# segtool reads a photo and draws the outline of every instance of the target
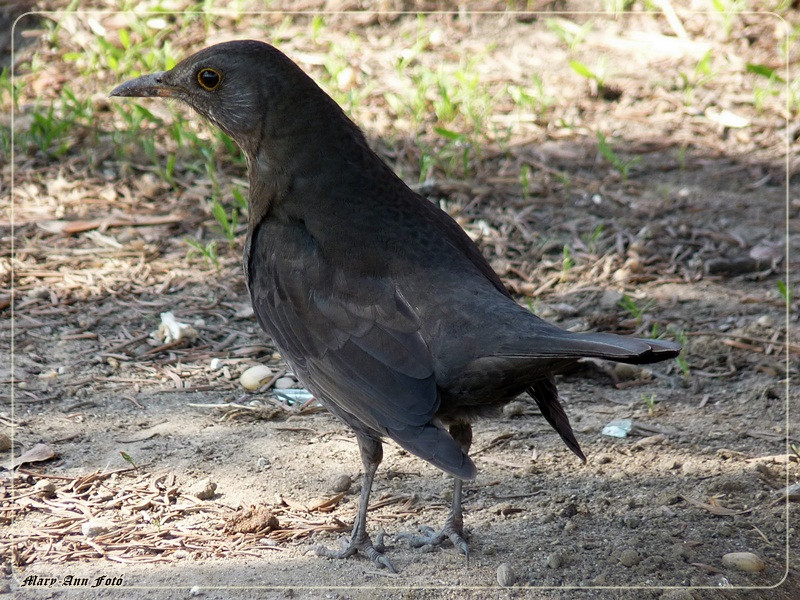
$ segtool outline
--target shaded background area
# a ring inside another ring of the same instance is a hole
[[[376,586],[380,587],[497,586],[497,569],[508,563],[518,586],[642,586],[652,591],[618,591],[613,597],[716,598],[715,591],[661,587],[773,586],[783,579],[796,524],[786,516],[797,491],[796,415],[785,413],[796,377],[796,264],[784,261],[797,250],[800,82],[796,73],[800,19],[791,2],[602,2],[591,15],[570,13],[587,5],[479,3],[445,14],[438,3],[389,4],[372,13],[358,3],[305,3],[302,14],[243,1],[215,13],[213,4],[179,2],[83,3],[79,12],[52,1],[32,5],[63,12],[25,17],[18,25],[21,50],[11,58],[4,36],[2,65],[13,61],[16,78],[2,71],[1,310],[9,317],[14,272],[14,362],[0,365],[3,434],[16,440],[2,462],[38,447],[42,459],[3,473],[1,514],[13,534],[0,542],[6,575],[85,576],[120,575],[127,586]],[[653,335],[681,340],[687,350],[678,362],[643,369],[588,362],[561,378],[562,397],[590,462],[577,464],[528,402],[513,403],[500,419],[477,424],[474,452],[480,475],[464,500],[472,553],[469,569],[451,548],[419,555],[391,535],[443,520],[449,500],[441,473],[392,446],[379,473],[371,524],[385,528],[400,578],[389,578],[362,560],[331,562],[304,555],[311,543],[334,545],[355,514],[359,464],[354,439],[329,414],[286,404],[269,385],[248,394],[237,379],[252,364],[270,365],[270,384],[294,385],[283,361],[252,319],[240,267],[247,185],[244,161],[229,140],[176,104],[108,100],[108,91],[125,78],[167,67],[205,45],[234,38],[271,41],[299,64],[363,127],[374,147],[410,185],[452,214],[480,246],[520,303],[564,327]],[[166,310],[198,331],[196,339],[168,343],[151,335]],[[722,563],[723,554],[750,551],[765,563],[762,571],[740,571]],[[793,597],[795,571],[777,591],[727,591],[726,597]],[[600,432],[613,419],[632,419],[632,434],[619,440]],[[11,353],[11,321],[0,321],[2,353]],[[337,590],[332,597],[368,597],[375,592]],[[430,597],[465,597],[463,591],[429,590]],[[29,5],[18,2],[2,16],[7,23]],[[15,111],[14,161],[11,156],[11,106]],[[84,526],[99,524],[106,530],[86,536]],[[59,597],[68,591],[40,590],[41,597]],[[322,591],[296,590],[301,597],[321,597]],[[229,597],[230,592],[207,590],[204,597]]]

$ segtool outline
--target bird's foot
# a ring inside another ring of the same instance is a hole
[[[458,551],[469,560],[469,549],[467,543],[464,538],[463,526],[455,525],[448,521],[439,532],[427,526],[419,527],[422,535],[406,534],[401,534],[397,536],[408,541],[411,546],[415,548],[419,548],[428,545],[435,546],[449,540]]]
[[[384,532],[380,531],[376,537],[374,544],[366,533],[352,536],[349,540],[345,539],[342,540],[342,549],[337,551],[320,545],[315,546],[312,550],[319,556],[336,559],[341,559],[356,555],[360,550],[369,559],[378,566],[387,568],[390,572],[395,573],[397,572],[389,560],[383,553],[385,551],[384,538]]]

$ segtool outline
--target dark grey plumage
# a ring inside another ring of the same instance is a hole
[[[378,564],[393,568],[366,533],[366,509],[373,476],[382,456],[381,439],[386,437],[456,477],[453,508],[441,533],[412,539],[412,543],[451,541],[466,555],[460,500],[462,479],[474,479],[477,470],[468,455],[473,419],[491,414],[523,391],[531,395],[550,424],[577,455],[584,458],[557,395],[553,371],[583,356],[644,364],[676,357],[679,344],[598,333],[569,333],[543,321],[515,303],[474,243],[447,214],[409,189],[369,147],[362,133],[324,92],[287,57],[269,45],[251,40],[214,45],[182,61],[172,70],[142,77],[118,86],[111,95],[178,97],[229,134],[247,155],[250,183],[249,230],[243,264],[255,314],[302,382],[357,434],[365,471],[360,507],[350,542],[341,552],[319,549],[324,556],[345,557],[362,550]]]

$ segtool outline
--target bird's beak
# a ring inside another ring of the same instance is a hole
[[[176,89],[163,81],[163,75],[166,73],[162,71],[142,76],[124,83],[113,89],[110,96],[134,97],[171,97],[175,95]]]

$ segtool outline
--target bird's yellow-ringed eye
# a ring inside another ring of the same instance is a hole
[[[202,68],[197,75],[197,82],[205,91],[212,91],[218,87],[222,79],[220,74],[216,70],[209,68]]]

